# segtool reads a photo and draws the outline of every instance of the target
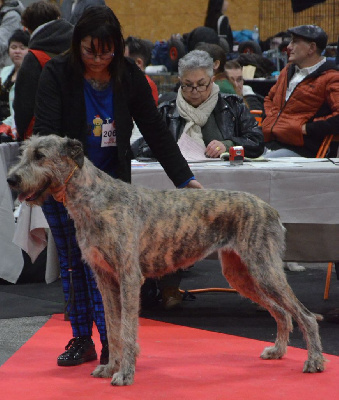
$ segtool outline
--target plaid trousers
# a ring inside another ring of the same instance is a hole
[[[66,311],[68,312],[74,337],[81,336],[92,336],[93,321],[96,324],[100,337],[101,342],[107,341],[107,336],[104,311],[101,295],[98,289],[92,272],[87,264],[82,261],[81,256],[81,252],[77,243],[75,235],[75,229],[73,221],[69,216],[67,211],[63,204],[56,201],[50,196],[43,204],[42,209],[49,225],[56,245],[60,266],[62,285],[66,303]]]

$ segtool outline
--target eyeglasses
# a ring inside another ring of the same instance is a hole
[[[181,88],[183,92],[187,92],[188,93],[193,92],[193,90],[196,90],[198,92],[205,92],[211,83],[212,79],[210,79],[210,82],[206,85],[199,85],[195,86],[185,85],[181,85]]]
[[[92,52],[93,51],[84,47],[81,47],[82,54],[84,58],[90,59],[94,59],[99,58],[102,60],[107,60],[113,58],[114,54],[114,52],[107,52],[100,54],[96,54]]]

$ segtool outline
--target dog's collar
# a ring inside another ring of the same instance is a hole
[[[67,186],[68,183],[71,178],[75,172],[79,167],[77,164],[75,166],[66,179],[64,183],[64,186]],[[63,205],[66,206],[66,189],[65,192],[63,194]]]

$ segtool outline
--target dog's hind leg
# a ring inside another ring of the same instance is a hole
[[[262,353],[261,357],[265,359],[279,359],[287,352],[287,345],[289,338],[289,334],[293,329],[292,321],[290,313],[285,310],[276,302],[259,289],[256,281],[258,277],[253,277],[246,265],[234,251],[221,250],[219,253],[219,258],[222,265],[222,270],[223,274],[231,286],[244,296],[259,304],[268,310],[277,323],[277,337],[274,346],[268,348]]]
[[[277,339],[274,346],[266,348],[260,356],[265,359],[279,358],[283,355],[282,350],[287,347],[288,338],[288,334],[292,329],[291,316],[295,319],[306,341],[308,352],[308,359],[304,365],[303,372],[320,372],[324,370],[324,358],[322,354],[322,348],[319,333],[319,328],[315,315],[299,302],[288,283],[281,264],[281,259],[267,254],[264,258],[261,254],[260,258],[262,265],[258,267],[258,262],[253,258],[253,263],[248,269],[243,262],[238,263],[241,267],[242,274],[247,274],[247,277],[242,276],[246,280],[250,280],[252,289],[252,293],[249,292],[247,287],[243,288],[237,278],[232,282],[232,277],[226,276],[236,290],[267,308],[270,313],[276,320],[278,327]],[[222,256],[226,263],[232,261],[229,256]],[[233,275],[237,272],[234,269]],[[233,259],[239,256],[235,255]]]
[[[324,358],[322,354],[322,347],[319,332],[319,328],[316,315],[311,312],[297,299],[288,283],[278,291],[276,286],[272,280],[264,283],[264,292],[269,291],[272,299],[288,312],[289,312],[297,323],[303,335],[306,342],[308,353],[308,358],[304,364],[303,372],[320,372],[324,370]],[[269,352],[269,349],[266,349],[263,354],[264,357]]]

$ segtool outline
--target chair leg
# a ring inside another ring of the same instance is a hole
[[[334,264],[337,278],[338,281],[339,279],[339,263],[336,263]]]
[[[332,272],[333,264],[334,263],[330,262],[328,264],[326,280],[324,295],[324,300],[328,300],[329,294],[330,285],[331,277]]]

